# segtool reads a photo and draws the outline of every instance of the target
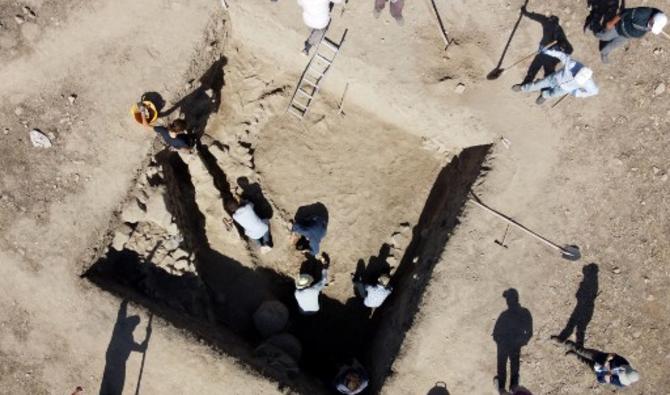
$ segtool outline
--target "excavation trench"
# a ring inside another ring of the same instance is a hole
[[[163,151],[156,156],[163,172],[165,204],[183,236],[180,247],[193,254],[196,274],[190,273],[175,275],[153,263],[153,253],[159,246],[143,256],[132,250],[109,248],[107,254],[92,264],[84,276],[100,287],[119,296],[145,306],[180,328],[187,329],[213,346],[258,371],[261,375],[272,378],[300,393],[327,393],[339,366],[355,357],[364,364],[371,376],[369,393],[377,393],[381,388],[417,311],[423,292],[455,226],[470,188],[482,171],[489,146],[476,146],[464,150],[439,172],[416,226],[412,230],[411,241],[402,258],[392,280],[395,291],[382,307],[373,313],[353,297],[344,303],[321,294],[321,311],[313,316],[300,315],[293,297],[294,285],[293,278],[266,268],[247,266],[210,248],[205,228],[205,219],[196,202],[195,191],[188,168],[177,153]],[[262,344],[264,337],[254,324],[254,312],[265,301],[279,301],[289,308],[289,320],[283,331],[297,338],[302,350],[296,369],[280,355],[261,351],[257,347]]]

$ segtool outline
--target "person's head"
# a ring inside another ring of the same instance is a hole
[[[245,189],[249,187],[250,183],[249,179],[247,177],[243,176],[237,179],[237,184],[243,189]]]
[[[231,197],[231,198],[226,200],[225,203],[225,208],[228,213],[233,213],[237,211],[240,207],[240,205],[237,199]]]
[[[651,29],[652,33],[657,35],[661,33],[666,24],[667,24],[668,20],[667,16],[662,12],[658,12],[653,15],[650,19],[648,23],[649,28]]]
[[[559,23],[559,17],[555,15],[550,15],[548,19],[551,24],[558,25]]]
[[[361,385],[362,380],[360,375],[355,371],[351,371],[346,374],[345,379],[345,385],[348,389],[353,391],[354,390],[358,389]]]
[[[309,287],[313,284],[314,280],[314,279],[311,275],[303,273],[301,273],[297,278],[295,282],[296,284],[296,288],[299,289],[304,289]]]
[[[390,277],[387,273],[380,275],[377,281],[379,282],[377,283],[384,287],[388,287],[388,285],[390,281]]]
[[[127,327],[131,328],[135,328],[140,322],[140,317],[135,315],[134,315],[126,318],[126,323]]]
[[[182,119],[176,119],[169,124],[168,128],[171,132],[176,133],[182,133],[186,131],[187,127],[186,122]]]
[[[582,67],[576,74],[574,78],[576,82],[580,85],[585,85],[591,78],[593,74],[593,72],[590,68],[586,67]]]
[[[627,386],[639,381],[640,377],[638,372],[629,365],[624,365],[624,371],[619,373],[618,376],[619,380],[623,385]]]
[[[503,292],[503,298],[504,296],[509,307],[516,306],[520,305],[519,304],[519,295],[517,290],[513,288],[510,288]]]

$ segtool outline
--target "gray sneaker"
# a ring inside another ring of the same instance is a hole
[[[541,94],[536,100],[536,104],[541,105],[546,101],[546,97],[545,99]]]
[[[517,84],[513,85],[511,89],[515,92],[520,92],[521,90],[521,88],[522,84]]]
[[[602,54],[601,55],[601,59],[602,63],[607,64],[609,63],[608,55]]]

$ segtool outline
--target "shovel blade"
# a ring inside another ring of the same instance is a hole
[[[487,80],[495,80],[503,74],[504,70],[503,68],[495,68],[486,76]]]
[[[581,258],[581,254],[578,246],[574,245],[566,245],[561,248],[561,254],[562,258],[567,259],[565,260],[575,261],[579,260]]]

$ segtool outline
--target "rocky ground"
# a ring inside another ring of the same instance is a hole
[[[98,391],[118,326],[122,290],[105,291],[80,275],[111,251],[126,251],[166,273],[169,284],[141,284],[168,307],[131,295],[130,313],[141,318],[130,339],[149,339],[146,352],[129,353],[123,393],[131,393],[140,384],[144,393],[273,393],[290,391],[261,376],[244,346],[222,328],[209,326],[221,316],[234,332],[247,333],[244,319],[226,322],[269,298],[248,292],[240,310],[210,311],[209,297],[223,305],[231,266],[248,285],[262,277],[248,274],[267,269],[278,284],[287,284],[300,266],[299,256],[287,246],[289,220],[300,206],[320,201],[329,209],[330,225],[323,247],[332,257],[332,281],[324,296],[340,304],[352,296],[350,277],[358,262],[378,256],[385,242],[396,247],[387,261],[398,266],[440,171],[467,147],[494,144],[474,189],[482,200],[556,242],[579,244],[583,258],[572,264],[516,230],[509,231],[504,248],[493,242],[504,234],[506,225],[468,203],[442,255],[427,259],[425,287],[416,288],[420,309],[398,320],[392,313],[379,315],[388,319],[391,344],[403,343],[396,355],[386,350],[364,362],[390,360],[389,377],[382,381],[375,365],[373,389],[387,394],[424,394],[442,380],[453,394],[495,393],[491,381],[496,372],[496,343],[491,336],[499,314],[506,309],[503,291],[514,287],[533,318],[533,335],[521,353],[520,382],[537,394],[608,393],[580,363],[563,354],[548,337],[561,331],[577,303],[585,264],[598,266],[593,314],[586,331],[585,345],[626,355],[643,376],[627,393],[666,393],[670,312],[667,306],[668,210],[667,120],[668,44],[659,37],[647,37],[612,55],[610,65],[600,65],[595,40],[581,29],[588,11],[584,1],[529,2],[531,11],[557,15],[579,59],[592,66],[602,94],[586,100],[567,99],[555,108],[535,106],[533,96],[514,93],[509,89],[526,71],[514,68],[493,82],[484,78],[497,63],[519,14],[520,1],[437,2],[453,42],[446,51],[428,2],[407,3],[404,26],[396,26],[387,11],[374,20],[371,1],[336,6],[329,36],[336,40],[348,29],[342,49],[307,119],[300,124],[284,112],[306,60],[299,52],[307,32],[294,2],[249,3],[230,0],[228,13],[217,2],[196,0],[92,2],[31,0],[0,5],[0,75],[4,94],[0,106],[3,175],[0,179],[0,309],[0,387],[10,393],[65,393],[80,384],[89,392]],[[204,152],[163,157],[161,144],[130,119],[127,108],[144,92],[159,92],[173,111],[166,119],[189,116],[206,132]],[[250,185],[263,196],[272,215],[273,251],[263,255],[223,222],[222,191],[245,194]],[[505,65],[537,48],[541,25],[523,18],[501,63]],[[278,347],[298,360],[301,352],[291,337],[267,338],[259,355],[270,362]],[[50,140],[51,148],[35,148],[28,135],[36,128]],[[220,279],[220,293],[212,295],[198,284],[199,278]],[[346,85],[345,116],[336,113]],[[205,235],[210,251],[193,250]],[[304,393],[312,383],[309,378],[293,388]],[[190,317],[185,306],[203,307]],[[150,321],[154,327],[150,339],[144,330]],[[667,9],[670,3],[646,2]],[[193,316],[204,325],[190,325]]]

